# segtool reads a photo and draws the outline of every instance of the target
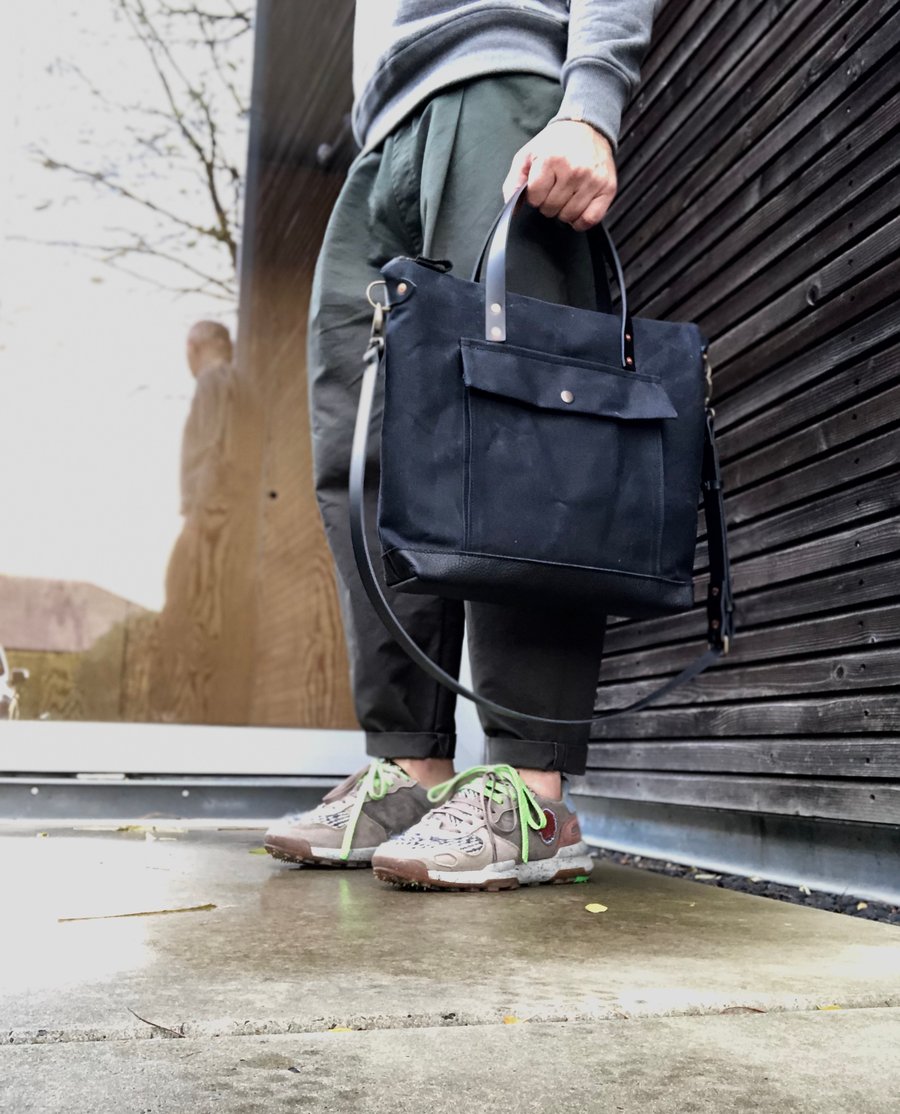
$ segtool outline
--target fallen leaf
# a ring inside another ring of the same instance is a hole
[[[267,855],[268,853],[265,847],[257,847],[249,850],[248,854],[259,855]]]
[[[572,881],[575,883],[585,883],[589,881],[589,875],[577,875]]]
[[[754,1013],[763,1014],[767,1012],[765,1009],[739,1005],[725,1008],[720,1011],[723,1014]]]
[[[821,1011],[831,1011],[840,1010],[843,1008],[839,1005],[835,1004],[829,1004],[827,1005],[820,1005],[815,1008]]]
[[[218,908],[213,902],[195,906],[124,913],[75,917],[61,917],[57,918],[58,923],[85,921],[104,919],[114,919],[160,915],[198,911],[210,911]]]
[[[348,1027],[336,1026],[328,1030],[328,1032],[333,1033],[338,1033],[353,1032],[352,1028]]]
[[[868,903],[864,901],[859,901],[856,906],[856,910],[863,910],[868,908]]]
[[[503,1024],[508,1025],[512,1025],[521,1023],[521,1019],[513,1015],[507,1015],[503,1017]]]
[[[607,911],[608,907],[599,903],[590,903],[585,906],[585,910],[592,913],[601,913]]]
[[[41,831],[36,833],[36,838],[47,838],[49,835],[49,833],[45,831]]]

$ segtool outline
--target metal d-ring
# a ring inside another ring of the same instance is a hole
[[[369,283],[366,289],[366,298],[373,307],[381,306],[383,310],[389,308],[389,301],[387,295],[387,283],[383,278]],[[373,300],[371,292],[373,288],[379,285],[385,287],[385,298],[384,302]]]

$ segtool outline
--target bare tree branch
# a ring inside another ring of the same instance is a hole
[[[219,238],[228,248],[234,266],[237,261],[237,244],[233,236],[228,217],[221,203],[215,173],[217,146],[216,126],[207,101],[201,93],[186,76],[150,19],[143,0],[120,0],[120,5],[134,28],[139,20],[149,38],[149,55],[164,90],[179,130],[200,161],[204,171],[212,204],[218,221]],[[184,84],[190,97],[202,111],[208,130],[209,151],[208,155],[200,139],[189,126],[184,113],[179,107],[171,84],[160,61],[159,54],[163,56],[174,72]],[[136,15],[132,13],[130,3],[134,5]]]
[[[102,186],[120,197],[134,202],[183,228],[204,236],[218,237],[215,229],[198,225],[147,198],[140,196],[133,191],[111,180],[108,173],[101,171],[93,171],[54,159],[39,150],[38,155],[47,169],[55,170],[60,169],[66,170],[76,176]]]
[[[182,256],[161,250],[159,246],[139,241],[131,244],[101,244],[65,239],[44,240],[31,237],[13,235],[6,238],[15,242],[25,242],[47,247],[63,247],[86,254],[109,266],[117,266],[120,260],[131,255],[153,257],[170,263],[201,280],[205,292],[229,300],[234,298],[235,290],[233,285],[217,276],[207,273],[196,267]],[[171,286],[156,279],[118,267],[122,271],[162,289],[180,293],[188,292],[184,288]],[[191,288],[189,292],[196,292],[197,288]]]
[[[173,3],[163,0],[107,0],[144,49],[161,94],[156,103],[135,103],[120,96],[120,90],[104,90],[101,81],[67,59],[56,62],[60,72],[73,74],[107,112],[118,111],[122,116],[121,135],[126,141],[103,163],[98,159],[93,166],[80,158],[35,148],[35,153],[49,170],[61,170],[142,210],[155,224],[136,224],[136,230],[109,229],[101,235],[122,236],[122,243],[82,244],[76,241],[48,240],[42,242],[93,252],[98,260],[120,270],[123,259],[157,259],[192,276],[206,292],[218,297],[235,297],[243,175],[230,148],[246,122],[249,109],[236,76],[246,64],[246,48],[233,46],[253,28],[253,5],[237,0],[207,0]],[[199,261],[204,243],[227,252],[227,273],[215,274],[216,267]],[[190,188],[188,182],[196,174],[203,188]],[[173,189],[173,174],[185,184]],[[207,205],[209,220],[201,210]]]

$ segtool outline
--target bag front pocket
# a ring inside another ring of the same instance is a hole
[[[465,549],[469,552],[654,575],[658,574],[664,513],[662,423],[678,416],[660,380],[607,365],[538,352],[508,344],[465,339],[460,342],[466,409],[465,482]]]

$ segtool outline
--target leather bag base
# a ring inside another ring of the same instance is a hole
[[[387,584],[402,592],[516,605],[568,605],[581,608],[592,603],[601,611],[625,618],[651,618],[662,613],[673,613],[690,609],[694,603],[693,583],[587,567],[582,568],[486,554],[456,552],[452,553],[394,549],[382,554]]]

